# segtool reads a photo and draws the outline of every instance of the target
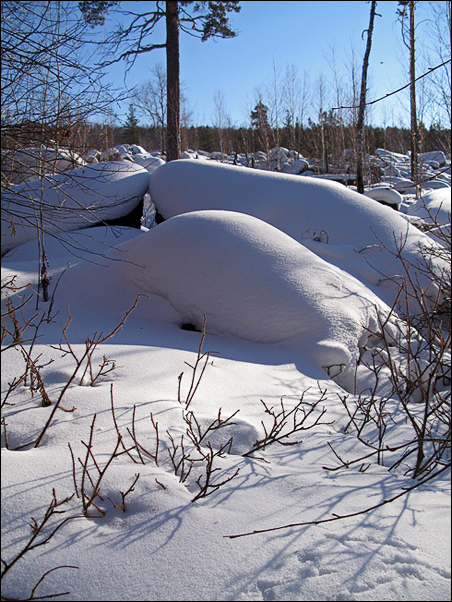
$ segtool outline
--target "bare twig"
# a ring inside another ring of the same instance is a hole
[[[410,487],[402,489],[400,493],[379,503],[360,511],[342,515],[333,514],[332,518],[294,523],[266,529],[259,530],[255,530],[251,532],[232,535],[224,535],[225,538],[233,539],[253,535],[271,532],[291,528],[312,525],[318,525],[359,516],[370,512],[385,505],[393,502],[440,475],[441,473],[450,468],[450,463],[449,463],[430,476]]]

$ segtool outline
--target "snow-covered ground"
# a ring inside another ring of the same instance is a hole
[[[422,390],[412,390],[408,412],[391,386],[389,365],[401,375],[415,369],[401,349],[406,343],[406,330],[399,316],[403,303],[389,283],[404,266],[394,255],[403,239],[403,261],[413,267],[413,280],[422,278],[420,249],[430,248],[435,271],[444,270],[442,238],[412,226],[434,217],[444,232],[450,231],[450,185],[433,188],[417,203],[411,193],[402,190],[399,213],[334,182],[226,165],[208,158],[167,164],[137,147],[127,160],[128,148],[118,150],[118,165],[137,162],[141,168],[128,168],[104,197],[109,208],[145,192],[141,181],[147,171],[151,197],[166,221],[149,229],[59,227],[57,238],[49,226],[44,241],[49,300],[37,299],[38,241],[29,237],[3,255],[2,270],[4,325],[9,332],[2,341],[2,519],[3,597],[25,599],[46,572],[34,595],[67,600],[450,600],[450,469],[438,464],[424,484],[411,478],[415,457],[412,419],[422,419]],[[437,396],[450,400],[450,374],[436,383]],[[75,193],[78,217],[93,202]],[[445,439],[445,419],[434,423],[438,439]],[[53,534],[48,542],[20,555],[32,537],[31,547]],[[96,180],[88,190],[106,193]],[[386,162],[399,165],[404,162],[394,154]],[[48,199],[49,217],[59,201]],[[450,350],[444,349],[444,365],[450,365]],[[447,449],[441,461],[451,463]],[[359,439],[354,426],[364,426]],[[441,170],[439,156],[432,169]]]

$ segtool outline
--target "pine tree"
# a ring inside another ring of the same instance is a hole
[[[167,72],[167,161],[179,159],[181,150],[180,115],[180,71],[179,34],[180,30],[199,37],[203,42],[214,37],[228,38],[235,37],[236,33],[229,26],[227,13],[232,11],[239,12],[240,6],[237,0],[223,2],[219,1],[199,1],[166,1],[164,9],[158,1],[156,10],[143,12],[135,17],[130,26],[116,30],[108,41],[115,57],[110,63],[125,60],[132,65],[137,55],[160,48],[166,48]],[[79,2],[80,9],[86,21],[93,26],[103,23],[110,9],[119,5],[119,1],[86,0]],[[161,43],[151,43],[150,38],[156,25],[162,19],[166,19],[166,41]],[[139,3],[147,7],[148,3]]]
[[[140,128],[138,124],[138,120],[136,117],[134,108],[133,104],[129,104],[129,111],[126,122],[124,125],[123,143],[128,144],[140,144]]]
[[[250,113],[252,129],[256,131],[260,148],[260,150],[264,150],[268,154],[270,147],[270,138],[271,130],[268,119],[268,107],[260,99],[255,107]]]

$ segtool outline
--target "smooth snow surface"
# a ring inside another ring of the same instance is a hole
[[[420,199],[411,205],[408,209],[407,214],[420,218],[431,225],[434,223],[443,226],[451,223],[451,188],[430,190],[423,194]]]
[[[403,248],[402,256],[415,266],[419,260],[419,247],[433,245],[432,239],[421,232],[395,211],[338,183],[325,180],[251,169],[212,162],[192,160],[180,160],[163,165],[152,173],[150,179],[150,196],[164,219],[195,210],[218,209],[242,212],[256,217],[274,226],[309,248],[318,255],[362,280],[391,306],[395,298],[395,292],[384,276],[400,272],[401,266],[396,254]]]
[[[251,216],[228,211],[200,211],[175,217],[121,248],[129,263],[120,265],[115,273],[118,288],[126,283],[135,286],[137,292],[152,293],[165,297],[181,316],[181,323],[193,323],[200,330],[206,314],[208,332],[229,335],[259,343],[274,343],[289,340],[321,367],[342,366],[342,371],[354,370],[359,357],[359,340],[367,341],[370,332],[378,332],[377,307],[383,323],[389,308],[362,284],[347,273],[326,262],[279,230]]]

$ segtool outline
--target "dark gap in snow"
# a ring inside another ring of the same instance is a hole
[[[189,331],[201,332],[201,329],[194,324],[189,322],[184,322],[180,325],[180,329],[182,330]]]

